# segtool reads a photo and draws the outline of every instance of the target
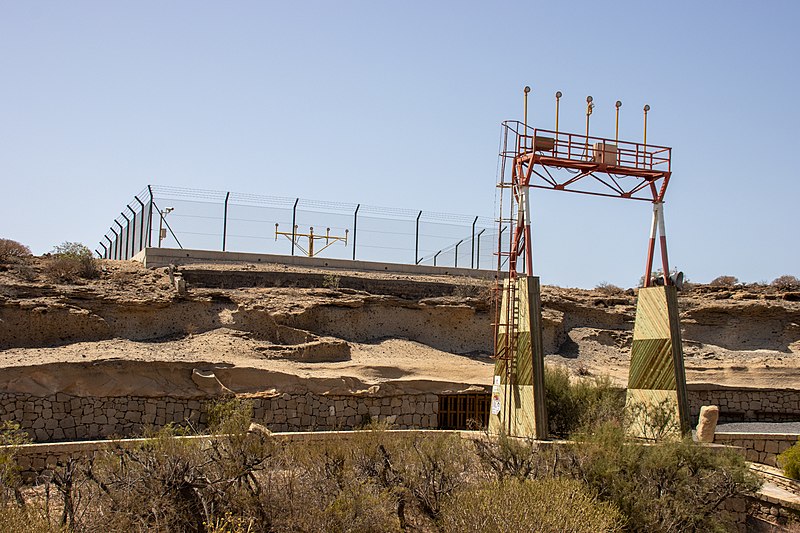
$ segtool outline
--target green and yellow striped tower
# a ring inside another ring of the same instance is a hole
[[[489,432],[497,434],[502,432],[510,436],[541,439],[547,439],[547,416],[544,389],[544,354],[542,338],[540,289],[539,277],[521,276],[510,283],[516,283],[515,290],[509,290],[508,279],[504,288],[500,317],[511,316],[508,312],[509,303],[513,304],[511,326],[501,323],[498,328],[496,353],[498,357],[495,366],[489,422]],[[511,329],[512,342],[505,343]],[[510,346],[509,351],[504,348]]]
[[[690,430],[685,376],[676,290],[675,286],[656,286],[639,289],[633,337],[626,402],[626,406],[632,417],[631,436],[643,438],[653,438],[658,435],[671,434],[679,436]]]

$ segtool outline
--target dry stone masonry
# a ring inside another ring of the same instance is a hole
[[[154,398],[130,396],[122,397],[77,397],[61,393],[46,397],[4,393],[0,395],[0,419],[17,421],[29,434],[34,442],[45,442],[139,436],[148,427],[160,428],[168,424],[189,425],[197,431],[206,427],[208,406],[215,401],[166,397]],[[273,431],[321,431],[353,429],[373,420],[384,421],[400,429],[437,428],[438,396],[434,394],[409,394],[389,396],[327,395],[308,392],[299,394],[282,393],[269,397],[249,398],[254,406],[253,420],[264,425]]]

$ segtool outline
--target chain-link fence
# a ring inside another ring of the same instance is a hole
[[[114,221],[96,251],[101,258],[128,259],[146,247],[158,247],[326,257],[331,258],[483,269],[496,269],[495,253],[498,243],[498,230],[492,218],[334,202],[152,185],[138,193]],[[503,250],[508,246],[505,234]]]

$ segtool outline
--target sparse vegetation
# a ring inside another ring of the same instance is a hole
[[[797,480],[800,480],[800,439],[798,442],[783,452],[778,457],[778,463],[787,477]]]
[[[625,437],[625,428],[613,423],[605,423],[588,432],[578,435],[577,441],[560,463],[566,469],[562,474],[580,480],[596,491],[600,499],[614,504],[625,515],[625,531],[672,532],[728,531],[731,525],[726,525],[720,511],[728,499],[754,493],[760,485],[756,476],[750,472],[741,456],[730,450],[712,450],[685,440],[661,442],[652,446],[634,445]]]
[[[72,242],[65,242],[53,248],[45,268],[47,274],[54,280],[64,282],[74,282],[77,278],[92,279],[98,277],[100,273],[98,260],[94,258],[92,252],[83,244]]]
[[[29,256],[31,255],[31,251],[29,247],[11,239],[0,238],[0,263],[4,263],[16,260],[23,257]]]
[[[777,289],[783,291],[787,291],[800,290],[800,279],[792,275],[783,275],[772,281],[771,285]]]
[[[594,288],[600,293],[608,295],[619,295],[624,294],[625,290],[613,284],[605,282],[602,282]]]
[[[739,279],[734,276],[726,275],[722,275],[712,280],[708,285],[719,287],[733,287],[739,283]]]
[[[604,421],[619,418],[624,409],[624,395],[621,389],[614,387],[610,379],[604,376],[592,377],[583,377],[575,381],[571,380],[569,371],[565,367],[546,365],[544,378],[548,417],[549,431],[553,436],[567,437],[581,427],[593,426]]]
[[[340,284],[341,278],[339,275],[333,274],[324,274],[322,286],[329,289],[336,290],[340,288]]]
[[[623,517],[613,504],[600,501],[587,486],[575,480],[560,478],[550,478],[524,481],[508,480],[482,483],[461,492],[452,499],[442,519],[443,530],[449,532],[493,533],[497,532],[510,533],[519,531],[534,532],[593,533],[622,531]]]
[[[7,498],[0,507],[1,524],[9,531],[172,531],[243,533],[254,531],[440,531],[444,532],[583,531],[712,531],[722,524],[718,511],[726,499],[748,493],[758,486],[740,457],[680,441],[642,447],[628,440],[619,421],[599,421],[578,433],[575,445],[536,443],[502,436],[471,441],[449,433],[411,434],[386,432],[384,426],[372,425],[370,431],[310,442],[277,443],[269,434],[248,431],[252,409],[247,401],[229,400],[209,410],[213,438],[175,438],[182,433],[171,426],[153,434],[145,443],[135,446],[114,446],[86,458],[63,460],[45,482],[45,493],[33,491],[27,498]],[[3,435],[17,435],[13,427]]]

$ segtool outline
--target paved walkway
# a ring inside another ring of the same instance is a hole
[[[726,423],[718,424],[716,428],[716,433],[741,433],[764,434],[795,434],[800,436],[800,422],[742,422],[738,423]]]

